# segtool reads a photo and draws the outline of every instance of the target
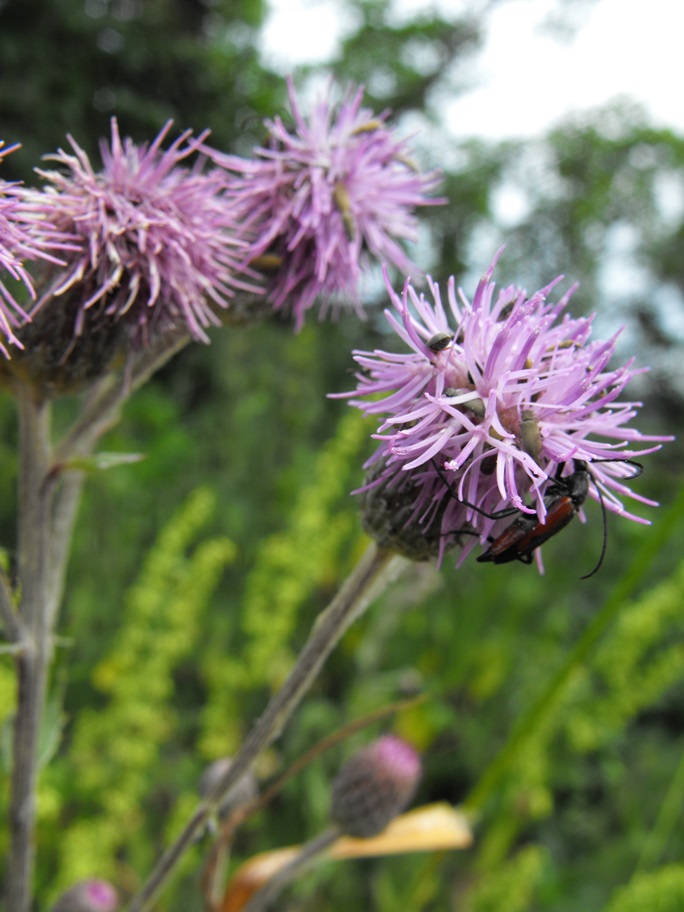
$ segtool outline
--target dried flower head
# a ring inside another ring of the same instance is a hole
[[[630,425],[641,403],[618,400],[628,381],[642,371],[629,364],[609,368],[618,333],[607,341],[590,341],[592,317],[573,318],[563,313],[574,287],[554,303],[547,299],[559,278],[531,296],[513,285],[496,292],[492,276],[498,255],[479,283],[471,303],[450,278],[447,293],[449,318],[437,285],[429,280],[432,303],[406,283],[401,298],[387,285],[395,312],[385,311],[388,322],[411,351],[402,355],[383,351],[354,353],[361,368],[352,404],[382,420],[376,436],[381,444],[369,461],[367,529],[378,528],[386,543],[417,559],[426,556],[415,549],[416,526],[423,530],[427,549],[438,556],[455,543],[463,544],[463,557],[480,541],[485,543],[512,521],[487,515],[512,507],[543,523],[556,473],[567,475],[585,463],[590,474],[589,495],[598,500],[600,487],[607,510],[644,522],[626,510],[620,498],[626,496],[646,504],[654,503],[632,492],[625,482],[635,471],[624,460],[655,451],[658,446],[632,450],[629,444],[672,439],[644,435]],[[391,520],[389,509],[401,510]]]
[[[352,756],[339,771],[333,784],[331,816],[346,835],[358,838],[368,838],[382,832],[392,819],[404,809],[414,795],[421,773],[421,761],[414,748],[397,736],[388,735],[378,739]]]
[[[27,194],[27,200],[54,220],[59,229],[74,235],[81,242],[62,268],[50,270],[43,280],[44,289],[31,313],[36,326],[26,345],[39,345],[47,335],[52,338],[51,358],[67,363],[81,343],[86,349],[93,334],[116,339],[116,345],[146,346],[151,337],[177,330],[187,332],[196,340],[207,341],[207,327],[221,323],[215,310],[228,308],[236,289],[258,290],[239,277],[244,253],[243,231],[225,198],[226,175],[222,169],[203,167],[211,150],[203,144],[208,132],[195,137],[187,130],[165,149],[161,148],[172,126],[170,121],[150,145],[138,145],[120,137],[116,119],[111,120],[111,143],[101,142],[102,170],[96,172],[84,150],[69,136],[72,152],[60,151],[51,157],[60,169],[38,172],[45,182],[44,189]],[[100,339],[95,360],[106,360],[106,353]],[[91,365],[94,374],[106,367],[102,363]],[[187,160],[199,154],[191,166]]]
[[[362,106],[362,90],[350,87],[339,106],[327,97],[318,102],[308,120],[300,112],[292,82],[287,82],[294,123],[291,129],[278,117],[266,123],[268,144],[255,150],[255,158],[248,160],[225,155],[219,161],[235,175],[232,186],[236,208],[255,230],[255,240],[249,251],[251,259],[264,270],[273,269],[269,293],[274,308],[293,311],[299,329],[306,313],[320,297],[324,308],[332,296],[343,295],[360,310],[359,286],[362,269],[374,258],[405,270],[415,269],[398,242],[416,239],[417,227],[414,211],[418,206],[443,202],[426,195],[439,181],[436,172],[421,174],[410,161],[408,147],[385,123],[387,113],[377,116]]]
[[[79,882],[63,893],[52,907],[51,912],[115,912],[119,905],[117,892],[111,884],[104,880],[92,879]]]

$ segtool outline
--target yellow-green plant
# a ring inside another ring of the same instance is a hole
[[[164,528],[146,558],[140,577],[123,598],[121,625],[112,648],[95,669],[92,679],[104,698],[103,706],[86,710],[79,715],[59,773],[71,780],[70,802],[61,825],[59,873],[55,881],[55,890],[96,872],[115,879],[122,859],[146,857],[150,846],[145,837],[146,797],[154,793],[155,780],[163,763],[164,745],[172,739],[176,726],[174,671],[197,649],[200,623],[223,568],[235,557],[235,548],[229,540],[218,538],[197,541],[215,506],[215,498],[207,488],[197,489]]]
[[[223,648],[207,658],[206,671],[209,700],[203,715],[203,733],[200,749],[208,759],[233,751],[240,737],[240,695],[259,686],[275,687],[283,680],[292,662],[292,636],[306,600],[324,581],[333,580],[340,574],[340,550],[349,540],[356,518],[353,508],[334,511],[333,507],[345,498],[353,484],[349,471],[367,438],[367,423],[356,413],[351,412],[340,421],[335,435],[315,457],[310,483],[301,490],[291,511],[288,527],[268,537],[261,545],[248,579],[240,614],[243,639],[242,648],[228,657]]]

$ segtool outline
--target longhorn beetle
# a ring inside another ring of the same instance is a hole
[[[449,489],[449,493],[462,503],[479,513],[493,519],[500,519],[517,513],[516,518],[495,538],[490,540],[490,548],[476,558],[478,562],[507,563],[516,560],[526,564],[532,564],[534,551],[568,525],[581,508],[588,496],[591,473],[587,462],[574,459],[575,471],[568,476],[562,477],[563,464],[559,464],[553,484],[544,492],[544,499],[547,510],[543,523],[535,514],[527,514],[515,508],[508,508],[491,514],[455,496],[442,472],[437,468],[438,473]],[[595,567],[580,579],[586,579],[592,576],[600,569],[605,556],[607,544],[607,525],[606,508],[600,487],[596,485],[602,512],[603,528],[603,539],[601,553]],[[638,477],[643,471],[641,464],[629,459],[618,460],[600,459],[592,462],[604,462],[623,461],[637,469],[632,478]]]

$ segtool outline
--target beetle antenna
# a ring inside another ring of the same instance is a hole
[[[606,553],[607,547],[608,530],[607,521],[607,511],[605,505],[604,498],[600,487],[594,478],[594,484],[598,493],[599,500],[602,512],[603,530],[603,538],[601,554],[595,567],[587,574],[581,577],[580,580],[585,580],[596,574],[602,565]],[[643,467],[640,468],[643,472]]]
[[[632,480],[642,476],[645,467],[640,463],[631,459],[592,459],[589,464],[599,463],[620,462],[625,463],[635,469],[634,473],[625,480]]]
[[[514,507],[506,508],[492,513],[488,512],[469,502],[458,497],[452,489],[451,484],[433,456],[431,461],[439,477],[447,489],[451,497],[463,505],[472,509],[479,514],[491,519],[495,520],[511,516],[520,512],[518,508]]]

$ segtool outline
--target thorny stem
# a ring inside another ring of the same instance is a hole
[[[148,909],[158,893],[168,880],[179,861],[239,778],[248,770],[259,753],[277,738],[317,675],[324,662],[345,631],[364,611],[378,594],[399,572],[407,563],[406,559],[386,550],[371,545],[329,606],[319,615],[290,675],[271,700],[262,716],[257,721],[233,760],[229,769],[197,807],[174,844],[165,852],[142,889],[129,905],[129,912],[141,912]]]
[[[302,846],[298,854],[279,871],[262,887],[257,891],[244,908],[244,912],[265,912],[278,897],[284,888],[290,883],[314,860],[334,843],[342,834],[338,827],[331,827]]]
[[[120,409],[130,394],[190,341],[188,334],[179,332],[174,338],[164,337],[137,355],[123,378],[108,376],[94,387],[73,427],[53,453],[50,440],[51,404],[35,395],[31,387],[18,383],[15,389],[19,414],[18,573],[21,595],[18,613],[14,608],[10,584],[0,570],[0,623],[15,656],[17,680],[17,707],[14,721],[13,758],[9,820],[9,848],[6,899],[7,912],[26,912],[30,909],[35,851],[36,788],[39,764],[39,736],[53,651],[53,633],[62,594],[74,523],[84,480],[81,472],[63,472],[72,456],[90,455],[101,436],[118,420]],[[250,322],[253,306],[247,302],[232,315],[234,322]]]
[[[15,658],[18,684],[17,705],[14,723],[13,762],[9,821],[10,845],[7,869],[7,893],[6,908],[12,912],[28,912],[30,907],[35,850],[34,842],[40,723],[42,719],[48,671],[52,653],[51,631],[46,613],[51,487],[48,483],[50,463],[50,405],[34,399],[30,390],[23,388],[18,391],[19,425],[18,570],[21,591],[19,616],[24,632],[23,648]]]

